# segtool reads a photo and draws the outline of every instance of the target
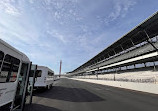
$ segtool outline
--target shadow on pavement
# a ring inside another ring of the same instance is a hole
[[[30,105],[27,105],[25,106],[25,110],[23,111],[61,111],[61,110],[51,107],[42,105],[40,104],[34,104]]]
[[[41,90],[35,92],[34,95],[38,97],[42,97],[52,99],[62,100],[66,101],[75,102],[92,102],[101,101],[105,101],[105,99],[103,99],[100,97],[84,89],[78,88],[70,88],[58,86],[54,86],[52,89],[43,91]]]

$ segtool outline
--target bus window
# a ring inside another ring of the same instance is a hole
[[[36,72],[36,76],[39,77],[41,77],[42,71],[43,70],[37,70]]]
[[[34,71],[35,70],[31,70],[30,73],[29,77],[33,77]]]
[[[41,75],[42,71],[40,70],[36,70],[36,75],[37,77],[41,77]],[[29,77],[33,77],[34,71],[35,70],[31,70],[30,73]]]
[[[16,81],[18,71],[20,62],[20,60],[13,57],[7,54],[5,57],[2,68],[1,73],[1,81],[0,82],[12,82]]]
[[[53,76],[55,74],[51,72],[48,72],[49,77],[50,76]]]

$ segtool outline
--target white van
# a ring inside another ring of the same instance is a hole
[[[43,66],[37,66],[36,75],[37,76],[36,79],[34,87],[37,88],[45,88],[50,89],[48,88],[52,87],[54,80],[54,71],[53,71],[47,67]]]

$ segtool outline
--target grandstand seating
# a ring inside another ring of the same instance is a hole
[[[156,28],[158,24],[157,17],[158,19],[158,13],[157,13],[151,17],[131,31],[115,42],[101,52],[99,53],[91,59],[70,73],[70,76],[82,78],[99,79],[112,80],[121,81],[151,83],[157,83],[158,79],[158,71],[155,71],[156,66],[158,70],[158,56],[157,58],[158,52],[158,33]],[[117,70],[118,69],[117,73],[115,70]]]
[[[142,46],[135,48],[134,49],[129,51],[126,53],[119,55],[104,62],[98,64],[97,67],[104,66],[114,63],[118,62],[132,58],[136,57],[137,56],[143,55],[144,54],[155,50],[153,46],[152,45],[148,43],[149,44],[146,44]],[[94,66],[90,67],[90,69],[94,69],[96,66],[97,65],[92,65]],[[153,44],[156,45],[154,46],[158,47],[158,42],[157,42]],[[89,69],[87,68],[86,68],[85,71]]]

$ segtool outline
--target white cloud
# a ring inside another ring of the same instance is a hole
[[[21,11],[20,13],[20,9],[19,11],[18,8],[11,4],[15,2],[14,0],[0,0],[0,10],[4,11],[6,13],[12,15],[16,15],[14,16],[19,15],[20,15]]]
[[[116,18],[120,16],[122,8],[121,4],[120,3],[116,3],[114,7],[114,11],[111,13],[110,14],[108,18],[112,21],[116,19]]]
[[[29,0],[29,3],[33,4],[34,2],[34,0]]]
[[[107,25],[108,23],[113,21],[120,17],[125,17],[130,8],[132,8],[132,5],[133,7],[136,3],[136,1],[134,0],[116,0],[118,1],[114,0],[113,3],[114,1],[113,6],[113,11],[109,14],[107,18],[104,19],[106,20],[104,20]]]
[[[66,41],[65,36],[59,33],[57,33],[59,32],[54,30],[50,31],[48,29],[47,33],[50,35],[52,36],[50,37],[53,37],[59,40],[64,43],[67,43],[67,39]]]

